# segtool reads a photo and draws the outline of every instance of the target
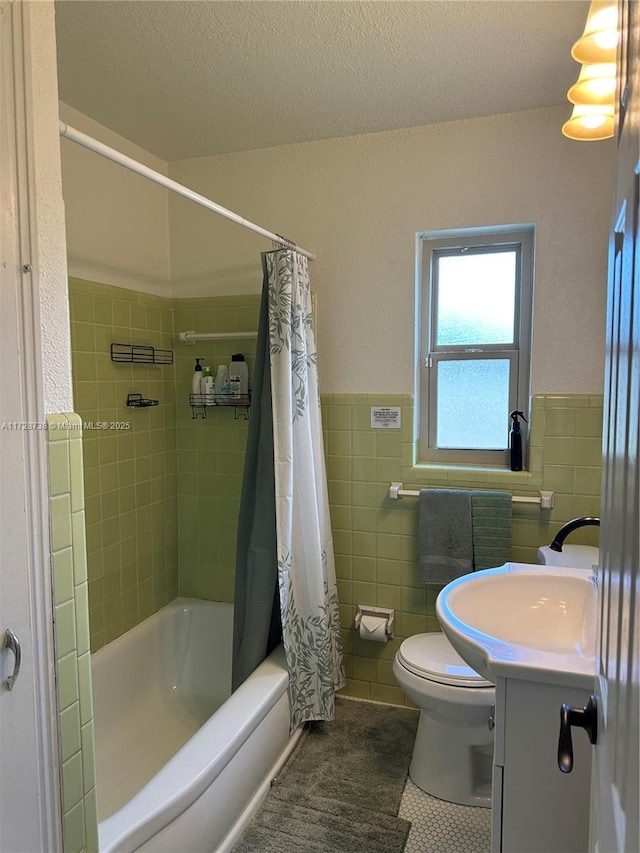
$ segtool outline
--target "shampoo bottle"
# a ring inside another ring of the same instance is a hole
[[[244,396],[248,395],[248,367],[243,353],[237,353],[231,356],[233,357],[229,366],[229,378],[234,396]]]
[[[525,422],[528,422],[522,411],[514,411],[509,414],[512,421],[512,426],[510,432],[510,466],[512,471],[521,471],[523,459],[522,444],[522,436],[519,419],[520,416]]]
[[[192,380],[192,394],[199,394],[203,393],[202,384],[203,371],[202,367],[200,363],[203,360],[200,358],[195,358],[196,363]]]

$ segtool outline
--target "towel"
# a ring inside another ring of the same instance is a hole
[[[470,492],[462,490],[438,489],[421,489],[419,498],[418,539],[421,578],[424,583],[446,584],[456,578],[473,571],[473,556],[471,502]]]
[[[512,516],[512,500],[510,492],[492,491],[472,491],[471,496],[471,503],[474,571],[503,565],[511,559]]]

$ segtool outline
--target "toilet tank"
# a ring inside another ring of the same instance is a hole
[[[538,548],[537,556],[539,564],[560,566],[570,568],[585,568],[590,569],[594,566],[598,567],[599,557],[599,548],[594,546],[582,545],[574,545],[564,544],[561,552],[557,552],[553,550],[548,546],[542,546]]]

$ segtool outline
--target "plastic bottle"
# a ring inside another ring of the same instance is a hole
[[[229,377],[232,387],[232,393],[236,396],[244,396],[248,395],[248,367],[243,353],[237,353],[231,356],[233,357],[229,366]],[[237,394],[233,392],[237,390]]]
[[[205,366],[202,381],[202,393],[213,403],[214,387],[214,380],[212,375],[210,366]]]
[[[522,435],[518,418],[519,416],[526,422],[528,422],[522,411],[514,411],[509,414],[512,421],[512,427],[510,431],[510,466],[512,471],[521,471],[523,458],[522,445]]]
[[[217,370],[215,381],[215,385],[216,393],[220,394],[224,393],[223,388],[225,380],[228,380],[228,366],[225,364],[220,364]]]
[[[192,394],[202,394],[202,385],[203,369],[200,363],[202,360],[202,358],[195,358],[196,363],[192,380]]]
[[[228,374],[224,379],[219,393],[224,396],[231,396],[231,387]]]

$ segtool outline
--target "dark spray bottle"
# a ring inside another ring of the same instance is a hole
[[[509,414],[512,421],[512,426],[510,432],[510,467],[512,471],[521,471],[523,459],[522,444],[522,435],[520,426],[519,417],[528,422],[522,411],[514,411]]]

